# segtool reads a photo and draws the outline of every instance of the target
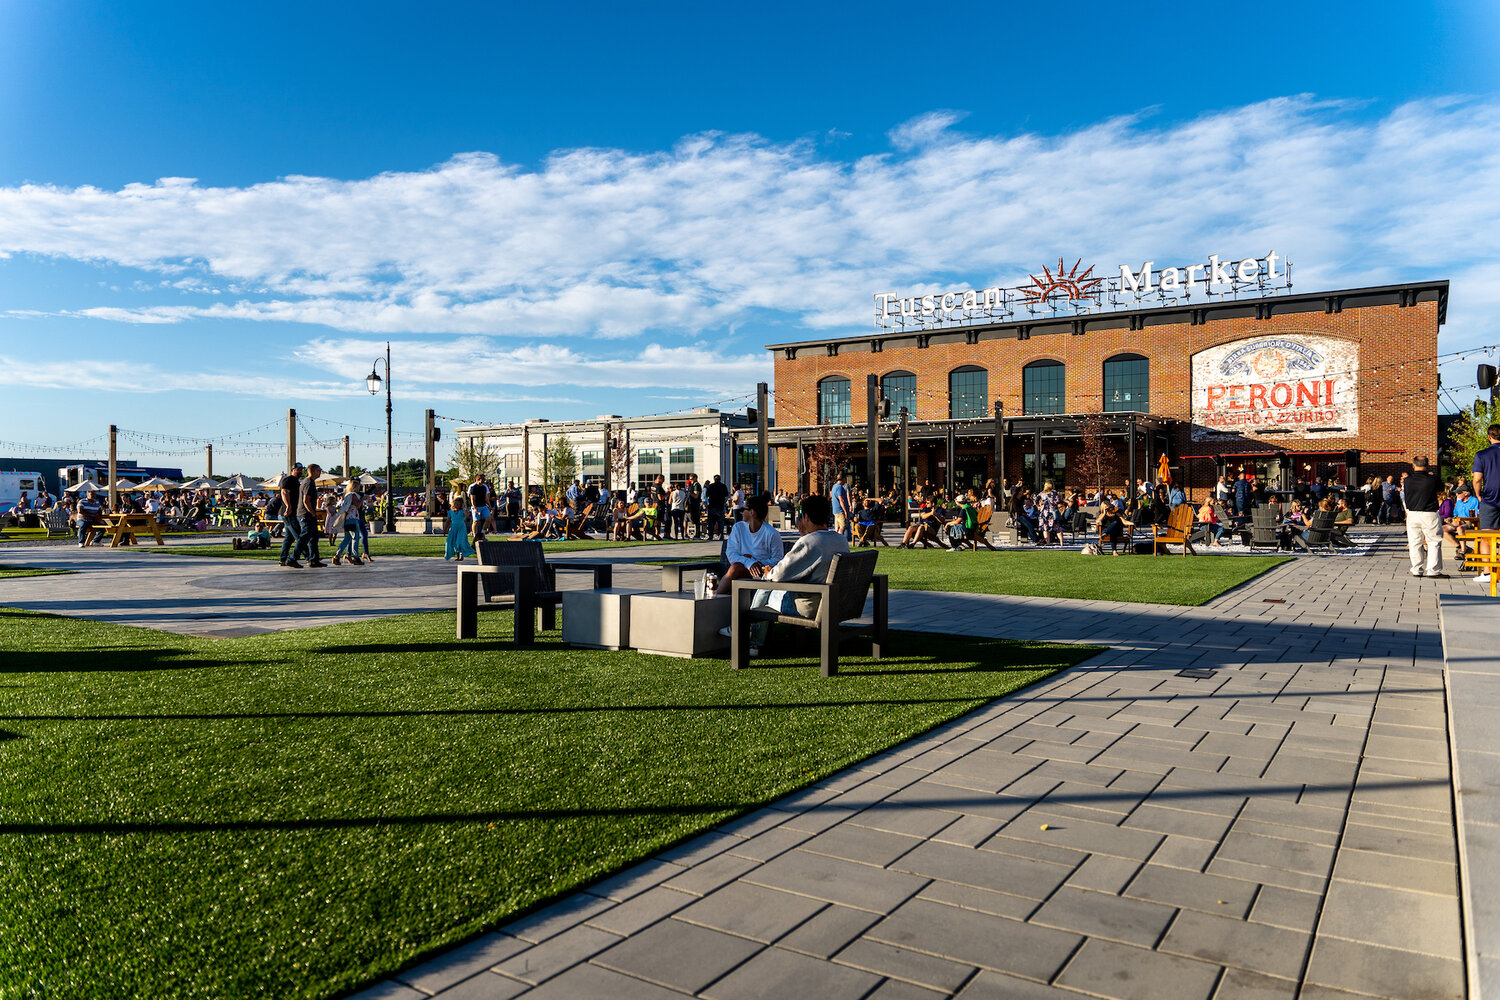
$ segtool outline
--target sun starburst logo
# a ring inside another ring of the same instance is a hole
[[[1039,303],[1058,293],[1064,293],[1068,300],[1084,299],[1103,283],[1103,278],[1092,278],[1093,265],[1080,274],[1081,259],[1077,260],[1071,269],[1066,268],[1064,259],[1059,257],[1056,272],[1044,266],[1043,271],[1044,278],[1030,275],[1032,286],[1024,286],[1020,289],[1030,303]]]

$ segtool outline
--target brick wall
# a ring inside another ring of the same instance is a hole
[[[851,380],[851,416],[856,424],[866,420],[865,376],[905,370],[917,375],[917,419],[948,418],[948,373],[963,365],[977,365],[989,370],[989,398],[1003,400],[1007,417],[1022,414],[1022,368],[1030,362],[1047,358],[1067,364],[1064,412],[1081,413],[1102,409],[1103,361],[1119,353],[1137,353],[1150,359],[1150,413],[1185,421],[1171,445],[1171,456],[1255,451],[1365,451],[1361,477],[1401,472],[1412,453],[1437,454],[1437,303],[1426,301],[1403,307],[1394,304],[1346,308],[1336,313],[1306,312],[1256,318],[1210,318],[1201,324],[1173,323],[1132,331],[1124,328],[965,343],[934,344],[926,348],[888,344],[877,354],[863,344],[841,344],[838,356],[828,357],[822,342],[811,342],[789,361],[780,350],[775,357],[775,418],[779,426],[816,424],[818,381],[839,374]],[[1221,443],[1189,440],[1191,359],[1197,351],[1242,339],[1299,333],[1345,338],[1360,344],[1359,429],[1357,436],[1288,436]],[[790,450],[780,452],[778,484],[787,489],[795,488],[796,460]],[[1189,481],[1197,486],[1212,481],[1213,463],[1206,460],[1186,463]],[[1011,438],[1007,448],[1007,476],[1013,479],[1021,473],[1020,439]],[[913,472],[914,482],[930,476],[923,463],[924,473]],[[1387,450],[1402,451],[1402,455],[1367,454]]]

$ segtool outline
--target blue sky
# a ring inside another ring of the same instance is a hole
[[[209,437],[263,425],[296,406],[313,436],[374,442],[384,414],[361,386],[373,358],[393,341],[398,431],[419,433],[423,408],[471,421],[661,412],[744,397],[770,370],[766,342],[869,330],[873,293],[1016,283],[1058,255],[1113,265],[1288,253],[1301,290],[1444,277],[1454,281],[1444,352],[1500,343],[1500,19],[1493,4],[1238,5],[1223,15],[1136,5],[650,4],[123,4],[0,0],[0,440],[52,446],[93,438],[109,424],[162,435]],[[224,453],[215,468],[271,472],[274,458]],[[1447,385],[1471,383],[1473,356],[1444,370]],[[373,462],[383,448],[359,445],[355,462]],[[275,428],[238,439],[276,442]]]

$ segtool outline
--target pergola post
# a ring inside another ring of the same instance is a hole
[[[956,438],[954,426],[950,423],[947,428],[946,435],[946,491],[950,496],[956,491]]]

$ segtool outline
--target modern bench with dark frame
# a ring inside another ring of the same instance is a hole
[[[733,582],[731,618],[731,666],[736,669],[747,667],[749,658],[749,631],[752,623],[762,621],[818,630],[820,638],[820,664],[823,677],[834,676],[838,671],[839,644],[844,633],[871,632],[873,658],[881,659],[887,642],[888,620],[888,576],[874,573],[878,553],[874,549],[834,556],[823,582],[778,582],[739,580]],[[783,591],[795,594],[815,594],[821,597],[817,615],[813,618],[782,614],[769,608],[751,608],[754,592],[760,590]],[[873,585],[874,607],[870,624],[845,624],[863,616],[865,601]]]
[[[551,630],[556,627],[556,610],[562,599],[556,585],[557,570],[592,572],[594,590],[612,587],[612,564],[585,562],[547,563],[541,542],[534,541],[485,541],[478,544],[479,564],[462,564],[457,567],[456,634],[458,639],[476,638],[479,589],[482,581],[486,605],[494,597],[512,597],[512,605],[515,611],[514,640],[518,646],[534,643],[536,629]]]

